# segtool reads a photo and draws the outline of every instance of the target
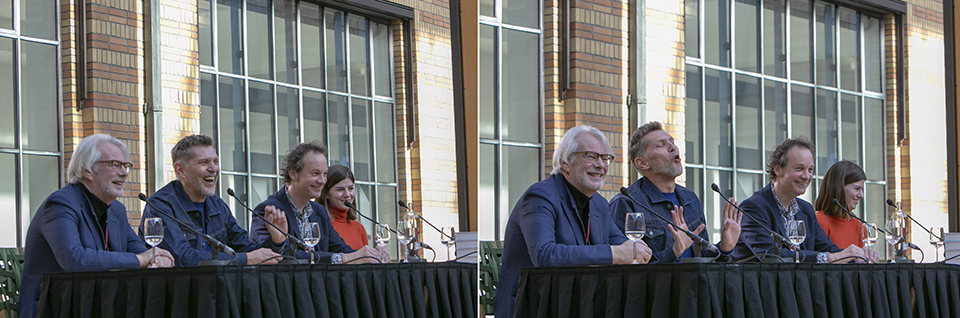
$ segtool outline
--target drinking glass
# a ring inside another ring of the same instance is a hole
[[[391,234],[390,230],[389,225],[385,224],[377,224],[375,233],[376,237],[376,242],[378,246],[386,246],[390,242],[391,238]]]
[[[633,243],[634,257],[633,264],[638,264],[636,245],[643,237],[646,230],[646,226],[643,213],[636,212],[626,213],[625,224],[625,233],[628,239],[630,239]]]
[[[943,237],[943,227],[931,227],[930,230],[929,240],[930,244],[934,246],[936,255],[936,261],[939,262],[940,253],[940,249],[943,247],[944,243],[942,239]]]
[[[800,262],[799,253],[799,247],[804,241],[806,236],[806,232],[805,223],[803,220],[791,220],[786,224],[788,237],[792,244],[796,255],[795,262],[798,263]]]
[[[303,234],[303,240],[308,247],[308,250],[310,254],[310,264],[314,264],[314,253],[313,248],[320,242],[322,234],[321,235],[319,223],[313,222],[307,222],[305,226]]]
[[[878,232],[875,223],[865,223],[862,227],[861,238],[865,247],[871,247],[877,242],[878,238]]]
[[[441,243],[446,247],[447,251],[447,259],[450,260],[450,247],[454,245],[455,241],[455,235],[456,237],[455,228],[452,226],[441,227]]]
[[[147,244],[151,246],[151,248],[155,247],[162,242],[164,235],[164,228],[162,220],[159,217],[143,218],[144,226],[144,238]],[[149,267],[153,268],[157,267],[156,260],[156,250],[153,251],[154,255],[149,266]]]
[[[400,262],[406,262],[407,258],[407,245],[413,241],[416,235],[416,229],[415,218],[409,213],[399,219],[398,226],[397,238],[401,245],[401,257]]]

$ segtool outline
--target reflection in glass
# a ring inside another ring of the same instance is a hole
[[[266,79],[273,79],[272,72],[272,68],[273,64],[271,52],[273,52],[271,37],[271,26],[269,22],[270,8],[270,0],[246,0],[247,6],[247,40],[248,68],[249,76]]]
[[[300,143],[299,108],[299,95],[297,89],[277,86],[277,134],[278,132],[277,145],[279,150],[278,157],[281,164],[286,152]]]
[[[57,73],[57,56],[59,52],[57,46],[25,41],[21,41],[22,48],[21,53],[21,87],[30,89],[21,89],[21,103],[20,107],[21,115],[21,136],[24,149],[52,151],[59,151],[58,106],[58,93],[57,77],[61,74]]]
[[[57,40],[57,1],[20,1],[20,31],[23,36],[35,37],[50,40]]]
[[[503,18],[503,22],[507,24],[517,25],[532,28],[540,29],[540,10],[541,6],[540,1],[534,0],[502,0],[501,3],[502,9],[501,13]]]
[[[885,115],[883,100],[871,98],[865,98],[863,117],[863,141],[865,145],[864,163],[863,168],[869,180],[885,180],[885,158],[886,154],[884,149],[885,141],[885,131],[884,127]]]
[[[731,77],[730,73],[707,69],[705,73],[705,118],[706,126],[705,131],[710,133],[705,134],[706,156],[706,164],[713,165],[732,166],[732,134]]]
[[[706,57],[705,61],[710,64],[728,67],[730,66],[730,55],[731,49],[729,25],[730,26],[729,16],[730,16],[728,0],[704,0],[704,12],[711,12],[704,16],[704,49]]]
[[[722,207],[725,202],[716,192],[707,190],[704,195],[703,206],[706,222],[705,230],[711,235],[710,242],[720,242],[720,228],[722,217]],[[709,187],[713,182],[717,184],[725,196],[729,197],[733,197],[732,172],[709,169],[705,169],[705,184]],[[742,197],[740,200],[746,199]]]
[[[863,34],[865,50],[865,89],[870,91],[881,92],[883,77],[883,72],[882,55],[884,51],[883,44],[883,33],[881,21],[879,19],[868,17],[864,17],[864,30]]]
[[[392,49],[392,36],[389,25],[371,22],[373,41],[374,57],[373,61],[375,70],[374,77],[376,95],[392,97],[391,79],[393,78],[393,73],[391,63],[393,58]]]
[[[756,191],[760,191],[766,184],[765,175],[761,174],[740,172],[736,173],[737,178],[736,183],[736,191],[734,197],[730,199],[740,202],[752,196]]]
[[[841,159],[851,161],[862,166],[862,161],[860,160],[862,131],[860,123],[861,119],[860,106],[860,98],[849,94],[841,94],[840,122],[842,154]]]
[[[787,102],[787,84],[773,81],[767,80],[764,83],[764,115],[765,122],[764,133],[765,143],[762,148],[764,152],[762,156],[762,161],[768,158],[774,147],[786,138],[788,129],[787,120],[788,114],[786,110]]]
[[[371,96],[370,89],[370,74],[369,45],[369,34],[367,21],[365,18],[355,15],[350,15],[348,21],[349,25],[350,43],[350,63],[349,67],[350,73],[350,90],[352,94],[364,96]]]
[[[317,5],[306,2],[300,2],[300,29],[301,35],[300,42],[301,55],[302,59],[298,62],[301,69],[303,85],[318,88],[324,88],[324,63],[322,19],[320,9]]]
[[[700,34],[699,25],[699,0],[685,0],[684,3],[685,7],[684,28],[684,39],[685,55],[689,57],[700,57],[699,48],[700,50],[699,39]]]
[[[221,170],[230,171],[246,171],[246,128],[244,90],[243,80],[220,76],[219,87],[220,144],[218,145],[221,150],[220,154]]]
[[[702,157],[701,153],[702,147],[703,133],[701,128],[702,124],[702,113],[701,104],[702,98],[701,75],[701,71],[700,67],[690,65],[686,65],[686,91],[685,108],[684,112],[685,116],[685,154],[683,157],[687,163],[693,163],[698,164],[702,163]]]
[[[327,60],[327,76],[326,81],[328,89],[344,92],[346,91],[346,85],[347,69],[345,29],[346,29],[344,13],[342,12],[330,9],[324,9],[326,32],[326,48],[325,52]]]
[[[244,228],[249,228],[249,217],[251,217],[241,205],[237,204],[237,201],[229,196],[227,189],[232,189],[235,191],[236,197],[243,201],[248,205],[252,203],[249,199],[247,188],[246,177],[242,176],[222,173],[219,179],[220,187],[220,196],[233,213],[237,221],[237,224]]]
[[[819,167],[818,173],[822,175],[828,167],[839,160],[838,155],[838,137],[837,100],[836,92],[817,89],[817,100],[816,104],[817,120],[816,124],[817,132],[815,143],[816,149],[815,165]]]
[[[326,140],[326,117],[325,98],[323,93],[311,91],[303,90],[303,114],[304,118],[303,125],[303,142],[319,141],[324,144],[328,144]]]
[[[703,198],[703,177],[702,175],[703,169],[697,168],[692,168],[686,167],[684,176],[686,184],[684,185],[687,189],[692,191],[696,194],[698,198]]]
[[[384,224],[388,224],[392,225],[396,224],[397,218],[396,206],[398,201],[397,192],[397,188],[394,186],[378,186],[377,188],[376,215],[365,214]],[[388,249],[395,260],[398,255],[398,246],[395,239],[388,243]],[[368,234],[372,234],[373,232],[371,227],[367,229]],[[370,210],[370,212],[374,211],[373,206]]]
[[[348,121],[347,98],[342,96],[330,95],[328,99],[328,133],[330,137],[327,144],[328,150],[328,159],[329,165],[341,164],[350,167],[351,165],[350,161],[349,144],[351,137],[349,133]]]
[[[510,56],[503,59],[504,64],[501,70],[503,83],[501,87],[503,94],[501,112],[502,132],[502,138],[507,140],[539,143],[540,128],[539,123],[540,113],[539,106],[541,97],[539,93],[540,73],[539,61],[540,57],[539,34],[503,29],[504,41],[502,42],[503,56]]]
[[[46,197],[55,191],[60,188],[60,176],[62,172],[59,157],[53,156],[45,156],[23,155],[22,160],[23,171],[22,172],[22,197],[24,201],[21,206],[21,221],[24,236],[30,222]]]
[[[478,149],[479,158],[478,169],[478,198],[477,202],[479,215],[492,215],[497,212],[496,199],[496,172],[495,162],[498,156],[495,145],[480,143]],[[494,235],[502,236],[502,232],[495,233],[496,226],[494,217],[482,217],[478,219],[479,240],[501,240]]]
[[[0,214],[0,218],[8,221],[4,222],[0,222],[0,246],[10,247],[11,246],[17,246],[17,226],[18,222],[11,222],[11,220],[17,220],[16,210],[17,206],[16,198],[17,194],[16,184],[18,183],[13,180],[18,180],[16,173],[19,169],[16,164],[15,154],[0,153],[0,179],[9,181],[0,183],[0,206],[6,207]],[[20,219],[26,219],[23,224],[28,224],[29,220],[27,216],[31,214],[23,213]],[[26,231],[27,227],[23,226],[24,234]]]
[[[378,194],[374,192],[374,186],[363,184],[355,184],[355,194],[354,203],[356,208],[365,216],[376,217],[373,215],[368,215],[377,210],[372,202],[372,198],[376,198]],[[360,223],[365,229],[367,237],[366,239],[369,245],[371,235],[374,234],[375,226],[374,228],[373,223],[365,218],[358,215],[356,221]]]
[[[790,138],[794,139],[802,136],[807,138],[812,141],[814,129],[813,115],[814,107],[813,90],[812,88],[796,85],[791,85],[791,117],[792,125]]]
[[[200,65],[213,66],[213,29],[211,24],[213,19],[212,14],[212,0],[198,0],[198,42],[199,48],[197,52],[198,54]]]
[[[862,204],[858,205],[858,209],[863,209],[864,220],[868,222],[876,223],[878,227],[885,228],[885,223],[887,216],[888,206],[883,202],[887,199],[886,190],[886,186],[881,184],[873,184],[867,183],[864,188],[864,198],[861,200]],[[887,244],[877,244],[871,247],[871,248],[878,252],[882,259],[887,258]]]
[[[736,92],[736,121],[738,129],[736,133],[737,157],[737,168],[762,169],[764,161],[762,147],[762,131],[755,128],[761,126],[762,121],[761,106],[761,79],[757,77],[741,75],[737,75]]]
[[[217,105],[216,100],[216,93],[217,87],[214,81],[214,75],[207,73],[200,73],[200,112],[199,116],[200,128],[200,134],[207,135],[217,140],[217,132],[216,123],[217,119],[216,114],[216,109]]]
[[[242,14],[242,0],[217,0],[217,42],[218,70],[222,72],[229,72],[235,74],[242,74],[243,69],[242,60],[243,55],[241,38],[240,25]]]
[[[297,37],[296,32],[296,8],[294,0],[275,0],[274,4],[275,28],[274,33],[276,49],[274,50],[275,54],[275,59],[276,79],[283,82],[297,84],[297,72],[298,62],[296,56],[296,41]]]
[[[495,38],[495,33],[496,29],[494,27],[480,24],[479,29],[479,93],[479,138],[497,138],[496,133],[496,123],[495,119],[496,107],[496,70],[498,69],[496,63],[496,52],[495,43],[498,43]]]
[[[841,84],[841,89],[860,91],[860,39],[859,35],[860,27],[860,17],[855,10],[846,8],[839,8],[839,40],[840,58],[839,68]]]
[[[376,131],[375,140],[377,175],[376,180],[380,182],[386,182],[391,183],[396,182],[396,149],[400,148],[396,144],[394,122],[396,117],[394,117],[394,105],[380,102],[375,103],[374,115]]]
[[[813,46],[812,48],[813,39],[811,27],[812,21],[812,10],[810,1],[806,0],[791,0],[789,4],[790,12],[790,35],[789,39],[790,51],[791,79],[811,83],[813,79]]]
[[[836,35],[836,8],[831,4],[820,2],[814,3],[816,16],[815,25],[816,35],[815,33],[816,48],[816,64],[817,84],[822,85],[836,87],[837,66],[836,55],[837,44]]]
[[[540,168],[540,148],[515,147],[511,146],[502,146],[503,152],[503,172],[502,174],[500,202],[501,206],[500,211],[512,211],[515,204],[526,189],[541,179]],[[507,217],[501,217],[499,226],[500,234],[504,232],[508,219]]]
[[[495,6],[495,0],[480,0],[479,7],[479,14],[484,16],[493,17],[494,17],[495,13],[494,14]]]
[[[353,98],[352,103],[352,109],[353,147],[354,160],[352,168],[356,178],[363,180],[373,180],[373,127],[370,101]]]
[[[251,183],[252,189],[249,202],[253,204],[259,204],[256,202],[262,202],[266,200],[270,195],[272,195],[278,191],[277,183],[277,179],[273,178],[251,177]]]
[[[250,147],[251,151],[250,155],[251,171],[255,173],[277,173],[277,164],[274,158],[277,158],[276,150],[277,140],[275,133],[275,126],[276,124],[273,101],[273,86],[269,84],[252,81],[250,81],[249,89],[250,107],[249,119],[250,123]]]
[[[783,78],[786,77],[786,44],[787,40],[786,35],[786,0],[763,0],[763,18],[764,74]]]
[[[0,147],[15,147],[15,144],[17,135],[14,129],[16,117],[15,116],[16,95],[14,94],[16,87],[14,52],[14,39],[6,38],[0,38]],[[56,60],[52,60],[48,63],[54,63]],[[6,179],[9,180],[17,180],[15,179]],[[17,246],[15,242],[13,246]]]
[[[736,41],[735,49],[736,53],[735,60],[737,69],[753,72],[759,72],[759,52],[760,47],[759,42],[760,24],[758,11],[759,9],[758,0],[735,0],[734,10],[737,17],[734,20],[734,26]]]

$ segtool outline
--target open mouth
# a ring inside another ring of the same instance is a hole
[[[216,177],[214,176],[207,176],[202,179],[202,180],[209,185],[211,185],[215,184],[216,180]]]

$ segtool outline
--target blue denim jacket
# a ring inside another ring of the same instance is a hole
[[[263,247],[269,248],[275,252],[281,252],[285,244],[277,245],[269,239],[260,244],[251,241],[246,230],[239,226],[229,208],[222,199],[214,195],[206,197],[203,204],[205,212],[202,220],[200,212],[189,198],[179,181],[174,180],[149,197],[149,202],[165,212],[190,225],[195,229],[202,232],[203,224],[206,223],[206,233],[235,250],[237,254],[235,257],[225,253],[219,253],[218,259],[234,260],[231,264],[244,265],[247,261],[247,253]],[[174,257],[177,266],[197,266],[200,261],[211,260],[212,256],[207,247],[207,242],[201,237],[187,230],[182,230],[178,224],[152,209],[151,205],[146,205],[142,217],[160,217],[164,223],[164,239],[158,246],[169,251]],[[141,236],[143,232],[143,222],[139,228]]]

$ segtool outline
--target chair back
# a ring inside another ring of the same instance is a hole
[[[494,315],[494,306],[496,295],[496,288],[499,278],[499,274],[503,249],[501,241],[480,241],[479,249],[480,255],[480,303],[485,315]]]
[[[19,297],[19,292],[22,276],[24,256],[23,253],[23,248],[0,248],[0,312],[6,312],[6,317],[17,317],[17,304]]]

